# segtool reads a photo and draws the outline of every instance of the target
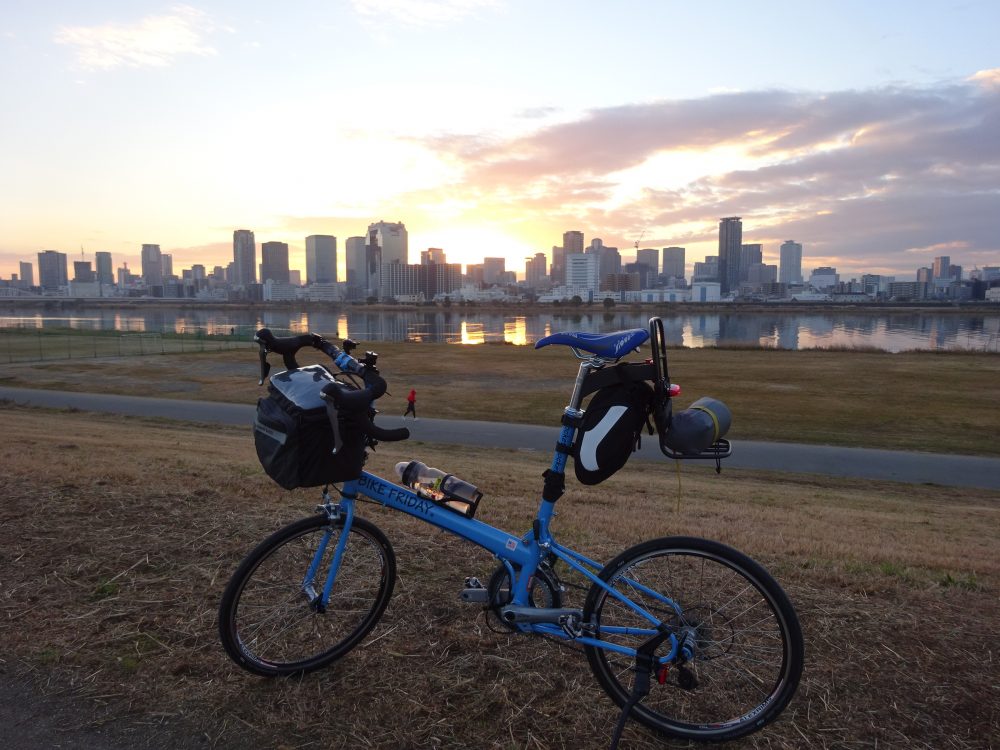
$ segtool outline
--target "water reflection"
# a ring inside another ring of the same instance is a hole
[[[509,344],[518,345],[526,345],[528,342],[526,321],[524,317],[518,317],[504,323],[504,342]]]
[[[485,343],[485,333],[481,323],[474,323],[466,321],[462,321],[461,326],[461,336],[460,343],[463,344],[473,345]]]
[[[0,315],[0,327],[47,329],[110,330],[125,332],[165,332],[210,335],[247,335],[261,327],[269,327],[280,335],[313,331],[338,340],[350,337],[358,341],[402,341],[473,344],[498,343],[528,345],[556,331],[606,332],[646,327],[649,313],[629,311],[555,311],[531,314],[431,309],[387,311],[362,308],[333,311],[235,310],[160,307],[148,309],[78,308],[71,312]],[[794,349],[822,347],[876,348],[891,351],[911,349],[996,349],[1000,340],[1000,312],[989,314],[906,312],[784,313],[780,311],[745,312],[662,314],[668,345],[692,347],[738,344]]]

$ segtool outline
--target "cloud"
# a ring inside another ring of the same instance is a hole
[[[364,18],[373,21],[389,20],[411,26],[442,26],[452,23],[481,9],[498,7],[498,0],[351,0],[354,10]]]
[[[182,55],[210,56],[218,53],[204,40],[216,28],[209,16],[202,11],[186,5],[176,5],[163,15],[149,16],[133,24],[108,24],[101,26],[61,27],[56,34],[53,41],[76,48],[78,66],[88,70],[107,70],[119,67],[165,67]]]
[[[700,98],[632,104],[592,110],[576,120],[542,127],[527,135],[505,139],[461,135],[428,139],[424,144],[463,168],[464,181],[446,188],[454,195],[474,196],[482,204],[568,228],[580,228],[626,250],[640,229],[667,242],[704,242],[711,253],[720,216],[742,215],[745,241],[777,243],[791,237],[803,242],[805,256],[848,258],[855,269],[875,265],[906,274],[927,263],[939,247],[956,247],[952,261],[1000,263],[1000,70],[980,72],[968,80],[920,88],[898,86],[822,93],[772,90],[719,93]],[[699,173],[679,182],[669,173],[680,158],[705,162]]]

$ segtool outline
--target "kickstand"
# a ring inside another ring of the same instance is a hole
[[[669,638],[669,634],[660,632],[640,645],[636,653],[635,677],[629,699],[623,708],[617,725],[613,734],[609,750],[616,750],[626,722],[632,710],[650,691],[650,677],[657,665],[657,661],[654,655],[655,651],[663,642]]]

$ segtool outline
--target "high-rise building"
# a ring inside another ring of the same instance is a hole
[[[116,270],[116,282],[119,287],[123,289],[134,286],[138,279],[129,269],[127,262],[123,262],[123,266]]]
[[[787,284],[798,284],[802,283],[802,274],[801,270],[802,254],[802,245],[792,240],[787,240],[780,246],[779,253],[779,282]]]
[[[598,238],[594,238],[586,249],[585,254],[596,255],[598,259],[598,273],[600,282],[612,275],[620,273],[621,269],[621,259],[618,248],[604,245],[603,241]]]
[[[396,262],[403,264],[408,264],[408,234],[404,224],[400,222],[394,223],[380,221],[369,225],[368,230],[370,237],[374,231],[381,251],[382,263],[386,264]]]
[[[566,263],[566,277],[565,286],[586,299],[585,295],[580,292],[587,291],[596,294],[599,290],[598,267],[598,259],[594,254],[588,255],[580,252],[567,254],[565,259]]]
[[[566,254],[582,254],[584,251],[584,236],[582,232],[574,230],[563,233],[563,248]]]
[[[659,257],[660,251],[656,249],[636,249],[636,262],[644,265],[648,268],[652,278],[655,278],[659,272]]]
[[[381,280],[382,252],[380,244],[380,235],[378,229],[370,227],[365,250],[365,257],[364,278],[361,284],[367,296],[379,297],[381,293]]]
[[[306,285],[317,283],[334,283],[338,281],[337,266],[337,245],[336,237],[327,235],[311,235],[306,238]]]
[[[624,272],[638,279],[639,289],[646,289],[651,287],[656,277],[654,270],[646,263],[634,262],[624,264]]]
[[[365,255],[366,241],[364,237],[348,237],[345,243],[345,273],[347,286],[359,290],[362,286],[362,280],[366,277],[365,270]]]
[[[940,279],[951,278],[950,270],[951,266],[950,256],[940,256],[935,258],[934,257],[932,274],[934,279]]]
[[[19,276],[22,288],[29,288],[34,286],[34,282],[33,267],[31,262],[21,261],[19,263]]]
[[[719,256],[706,256],[703,262],[695,262],[693,266],[692,279],[692,283],[718,281],[720,275]]]
[[[560,246],[552,246],[552,258],[550,268],[550,277],[553,285],[559,285],[565,283],[565,260],[566,252],[564,247]]]
[[[809,284],[819,291],[824,291],[834,287],[841,281],[835,267],[816,267],[813,271],[809,279]]]
[[[525,282],[528,287],[534,289],[538,288],[547,279],[547,270],[546,266],[547,260],[545,253],[537,253],[533,257],[525,258]]]
[[[431,300],[440,294],[449,295],[462,287],[462,279],[461,264],[457,263],[453,264],[430,262],[418,265],[418,288],[426,300]]]
[[[762,249],[762,244],[756,243],[751,244],[745,244],[741,245],[741,258],[740,265],[741,269],[740,278],[740,282],[749,280],[749,270],[751,266],[763,264]]]
[[[157,244],[143,244],[141,250],[141,273],[143,280],[147,287],[162,286],[163,282],[163,270],[160,246]]]
[[[114,275],[112,257],[110,252],[104,251],[97,251],[95,255],[96,267],[96,277],[98,282],[110,285],[115,283]]]
[[[95,281],[95,275],[90,261],[74,261],[74,281],[88,283]]]
[[[740,217],[725,217],[720,220],[719,227],[719,272],[720,294],[724,296],[730,293],[738,291],[741,274],[740,268],[742,241],[742,225]]]
[[[397,261],[387,263],[383,262],[380,269],[381,275],[381,284],[380,297],[387,299],[397,299],[401,297],[417,295],[420,291],[420,265],[411,265]]]
[[[777,283],[778,266],[757,262],[749,265],[745,271],[746,277],[744,281],[748,284],[756,289],[760,288],[763,284]]]
[[[260,279],[262,283],[270,280],[280,283],[289,283],[289,249],[287,243],[275,241],[261,243],[261,270]],[[308,241],[307,237],[307,266],[308,264]]]
[[[257,279],[256,244],[253,230],[239,229],[234,231],[233,238],[233,270],[231,283],[235,286],[247,286],[256,283]]]
[[[38,253],[39,285],[46,290],[55,290],[68,285],[67,257],[65,253],[52,250],[48,250]]]
[[[661,273],[665,278],[685,279],[685,248],[673,246],[662,249],[662,266]]]
[[[502,283],[502,277],[505,272],[505,258],[501,257],[485,257],[483,260],[483,283],[488,286],[497,285]]]
[[[173,268],[172,254],[161,253],[161,266],[163,279],[167,279],[174,276]]]
[[[922,267],[917,269],[916,278],[918,283],[928,283],[932,281],[933,277],[933,268],[929,267]]]
[[[423,266],[431,263],[438,264],[446,264],[445,251],[440,248],[428,248],[427,250],[421,251],[420,262]]]

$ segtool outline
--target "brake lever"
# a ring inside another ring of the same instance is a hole
[[[267,359],[267,350],[265,344],[259,341],[260,376],[258,384],[259,386],[263,385],[271,367]]]
[[[343,446],[343,443],[339,428],[338,410],[334,399],[332,395],[322,392],[320,395],[324,402],[326,413],[332,429],[333,435],[333,447],[331,453],[335,456]]]

